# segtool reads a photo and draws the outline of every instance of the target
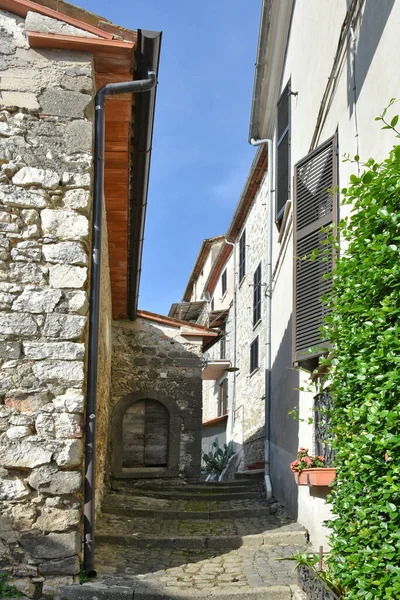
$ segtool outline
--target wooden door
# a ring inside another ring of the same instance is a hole
[[[166,467],[168,460],[168,446],[169,414],[167,409],[159,402],[151,399],[147,399],[135,403],[126,411],[123,421],[123,467],[127,468],[132,467]]]

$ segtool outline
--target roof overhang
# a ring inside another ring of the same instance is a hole
[[[203,428],[221,426],[225,423],[228,417],[228,414],[225,414],[218,417],[205,421],[202,422],[202,426]]]
[[[206,303],[203,299],[202,301],[192,302],[184,302],[176,303],[172,304],[170,310],[168,314],[169,317],[175,317],[188,322],[193,321],[197,321],[203,310]]]
[[[195,262],[193,269],[189,277],[188,283],[184,292],[183,297],[183,301],[189,302],[192,295],[194,284],[198,278],[203,268],[211,249],[215,244],[223,242],[225,237],[226,236],[222,235],[211,238],[208,238],[203,241],[198,255]]]
[[[207,365],[203,368],[201,378],[208,381],[215,381],[219,379],[224,373],[226,369],[232,367],[231,361],[227,360],[212,360],[207,361]]]
[[[276,103],[279,96],[282,76],[294,4],[294,0],[263,0],[259,32],[255,74],[250,122],[249,139],[264,139],[273,137]]]

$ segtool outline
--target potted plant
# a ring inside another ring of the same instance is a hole
[[[295,461],[289,464],[294,475],[297,485],[322,486],[329,486],[334,481],[336,470],[332,467],[326,467],[324,456],[309,456],[308,452],[308,448],[300,447]]]
[[[286,557],[280,560],[295,560],[299,586],[307,596],[307,600],[340,600],[344,595],[344,591],[341,585],[333,576],[329,568],[329,555],[322,554],[322,547],[319,554],[314,553],[310,554],[306,553],[301,553],[290,557]]]

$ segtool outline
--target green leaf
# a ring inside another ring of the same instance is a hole
[[[390,125],[392,126],[390,127],[395,127],[398,122],[399,118],[399,115],[395,115],[392,119]]]

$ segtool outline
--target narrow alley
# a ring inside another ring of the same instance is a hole
[[[224,483],[200,483],[196,484],[172,483],[164,481],[140,482],[133,480],[113,480],[112,489],[105,498],[97,532],[97,560],[98,578],[93,582],[66,588],[62,596],[63,600],[94,597],[120,599],[147,599],[226,598],[234,596],[240,598],[287,600],[291,598],[296,579],[293,562],[278,560],[306,549],[305,531],[301,526],[293,522],[275,501],[266,500],[261,473],[244,474],[241,478]]]

